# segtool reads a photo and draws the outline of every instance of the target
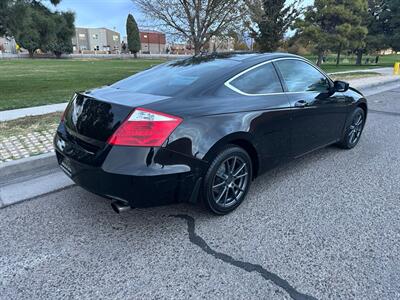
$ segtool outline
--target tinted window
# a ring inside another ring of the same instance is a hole
[[[303,92],[307,91],[326,92],[329,88],[329,82],[327,78],[320,72],[315,68],[307,63],[297,60],[281,60],[276,62],[282,75],[287,87],[289,92]]]
[[[250,94],[263,94],[281,92],[283,91],[279,79],[275,70],[271,63],[268,63],[261,66],[251,70],[242,75],[229,83],[231,85],[243,92]]]
[[[226,59],[199,59],[193,58],[179,61],[167,63],[139,73],[120,81],[112,85],[114,88],[126,90],[134,92],[158,95],[172,96],[202,79],[207,79],[211,76],[215,76],[219,72],[225,72],[227,68],[229,68],[240,63],[238,61]]]

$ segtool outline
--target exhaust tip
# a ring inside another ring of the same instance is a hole
[[[117,213],[119,214],[123,212],[131,209],[130,205],[124,202],[120,201],[116,200],[118,201],[113,201],[111,204],[112,209]]]

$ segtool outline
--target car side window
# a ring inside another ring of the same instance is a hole
[[[290,59],[277,61],[275,63],[278,67],[281,73],[286,85],[289,92],[325,92],[329,91],[330,85],[329,80],[319,71],[315,68],[309,64],[299,60]]]
[[[274,67],[271,63],[266,63],[247,72],[229,82],[230,85],[243,92],[249,94],[263,94],[283,92],[283,90],[278,76]]]

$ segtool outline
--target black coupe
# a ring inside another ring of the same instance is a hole
[[[166,204],[174,202],[203,202],[215,214],[225,214],[237,208],[245,198],[253,179],[278,164],[296,158],[316,149],[334,144],[346,149],[353,148],[359,141],[367,117],[367,102],[363,95],[344,82],[331,80],[324,72],[302,57],[283,53],[265,54],[237,54],[233,53],[194,57],[162,64],[105,87],[75,94],[67,107],[54,139],[57,158],[62,170],[79,185],[92,192],[114,200],[111,205],[118,212],[130,208]]]

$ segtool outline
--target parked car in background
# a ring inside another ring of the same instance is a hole
[[[262,54],[239,54],[231,53],[195,57],[163,64],[132,76],[109,86],[75,94],[65,112],[54,139],[57,158],[62,169],[79,185],[88,190],[113,200],[112,205],[117,212],[133,207],[143,207],[180,202],[203,202],[215,214],[224,214],[231,212],[243,202],[254,178],[279,164],[299,157],[316,149],[334,144],[346,149],[354,148],[360,139],[367,116],[367,102],[363,95],[344,82],[331,80],[324,72],[302,57],[282,53]]]

